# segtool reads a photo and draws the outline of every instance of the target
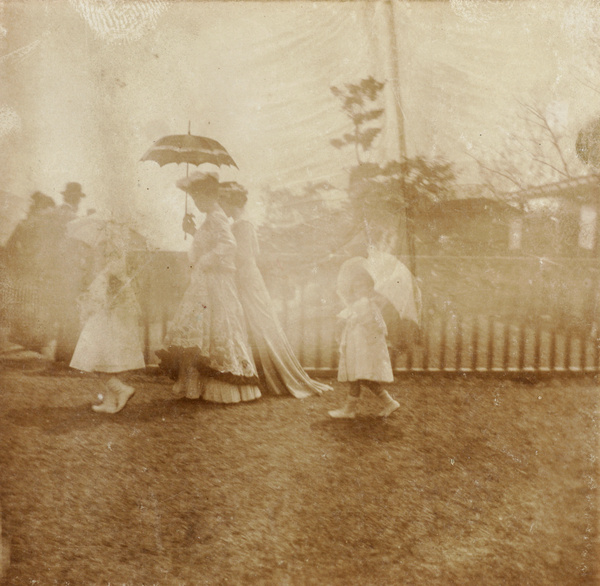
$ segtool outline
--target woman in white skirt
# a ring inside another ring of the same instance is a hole
[[[83,327],[70,366],[81,371],[98,373],[101,377],[105,388],[101,404],[92,407],[95,412],[116,413],[122,409],[134,393],[134,388],[123,383],[116,375],[123,372],[145,368],[139,324],[140,316],[140,309],[127,272],[125,254],[119,248],[118,242],[103,242],[103,260],[106,264],[80,299]]]

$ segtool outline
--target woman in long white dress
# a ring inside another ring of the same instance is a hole
[[[220,183],[220,204],[226,214],[233,219],[232,230],[237,243],[236,265],[239,296],[244,310],[256,356],[256,360],[262,368],[266,389],[273,394],[290,394],[297,398],[303,398],[330,390],[330,386],[317,382],[308,376],[297,359],[285,335],[273,310],[273,304],[256,261],[259,250],[255,229],[252,223],[244,217],[244,208],[247,201],[247,192],[242,186],[235,182]]]
[[[190,283],[167,333],[165,341],[170,361],[178,363],[178,379],[174,387],[175,395],[221,403],[234,403],[253,400],[261,396],[258,377],[249,341],[243,310],[238,296],[235,278],[236,241],[232,233],[227,217],[218,203],[218,180],[216,175],[197,173],[177,183],[179,187],[189,193],[199,211],[207,215],[203,223],[197,230],[190,216],[184,218],[184,230],[195,237],[188,257],[192,268]]]

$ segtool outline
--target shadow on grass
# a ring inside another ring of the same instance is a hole
[[[116,414],[109,414],[97,413],[92,410],[90,405],[81,405],[70,407],[45,407],[11,410],[5,413],[5,419],[13,425],[26,428],[37,428],[48,434],[61,435],[81,431],[89,430],[106,424],[128,426],[142,422],[151,422],[162,419],[181,420],[192,420],[198,412],[223,408],[222,406],[209,404],[196,400],[180,399],[176,400],[170,399],[128,405],[120,412]]]
[[[350,420],[328,418],[311,424],[311,431],[318,432],[340,441],[347,441],[350,439],[356,439],[369,440],[377,442],[395,442],[404,439],[405,435],[398,421],[394,421],[378,417],[372,417],[366,416]]]

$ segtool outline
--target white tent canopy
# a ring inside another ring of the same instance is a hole
[[[247,185],[259,220],[261,187],[297,186],[309,181],[328,180],[343,187],[354,156],[350,149],[338,151],[328,142],[350,129],[330,88],[371,76],[386,82],[384,129],[370,157],[381,162],[398,157],[405,146],[408,156],[419,154],[455,161],[466,183],[476,181],[471,154],[493,150],[503,143],[513,124],[516,101],[534,102],[552,110],[566,129],[573,133],[597,111],[598,95],[589,86],[590,63],[594,63],[594,32],[600,20],[591,4],[555,1],[493,2],[200,2],[64,0],[52,2],[5,2],[2,20],[5,36],[1,64],[5,81],[0,90],[0,148],[6,189],[25,197],[38,188],[58,199],[66,181],[79,181],[88,195],[85,206],[110,209],[132,220],[155,244],[169,248],[186,247],[180,231],[182,194],[174,185],[185,169],[138,161],[147,148],[162,135],[185,133],[191,120],[192,133],[209,136],[222,143],[238,164],[240,170],[224,170],[225,177]]]

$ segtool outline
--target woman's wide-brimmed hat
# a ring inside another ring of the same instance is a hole
[[[242,207],[244,206],[248,199],[247,197],[248,193],[247,189],[240,184],[234,181],[225,182],[219,183],[219,196],[222,201],[229,204]]]
[[[219,182],[218,175],[213,172],[206,173],[202,172],[195,172],[181,179],[176,182],[176,186],[180,189],[188,193],[198,193],[207,192],[209,193],[216,190],[219,186]]]

